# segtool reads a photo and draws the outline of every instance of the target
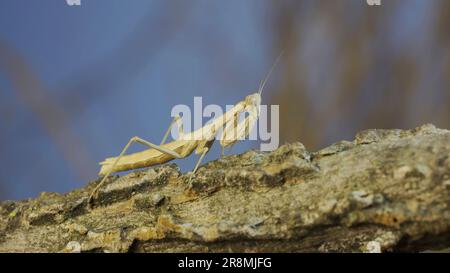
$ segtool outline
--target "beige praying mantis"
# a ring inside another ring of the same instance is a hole
[[[224,114],[216,118],[208,124],[196,130],[186,134],[184,133],[182,121],[180,116],[175,116],[169,126],[163,137],[161,143],[157,145],[136,136],[131,138],[117,157],[107,158],[98,164],[102,166],[98,175],[103,177],[88,198],[88,204],[91,204],[92,199],[96,196],[98,189],[103,185],[110,174],[134,169],[148,167],[159,164],[165,163],[171,160],[185,158],[194,152],[200,156],[191,174],[190,179],[194,175],[221,129],[224,129],[220,139],[223,155],[225,148],[234,145],[240,139],[247,137],[259,117],[261,101],[261,94],[270,75],[281,57],[282,52],[277,58],[261,84],[257,92],[247,96],[244,100],[239,102]],[[150,148],[143,151],[125,155],[126,152],[132,143],[139,143]],[[174,124],[177,124],[179,133],[178,139],[168,143],[165,143],[170,132]],[[241,113],[249,113],[246,117],[238,123],[238,118]]]

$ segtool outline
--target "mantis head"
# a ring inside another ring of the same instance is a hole
[[[245,98],[245,102],[247,106],[254,107],[258,109],[261,104],[261,100],[262,100],[260,92],[257,92],[250,95],[249,95]]]

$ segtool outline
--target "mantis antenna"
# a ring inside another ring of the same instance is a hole
[[[259,94],[261,95],[266,83],[272,72],[278,63],[280,59],[284,52],[283,50],[278,56],[276,60],[274,62],[266,76],[262,82],[261,82],[259,90]]]

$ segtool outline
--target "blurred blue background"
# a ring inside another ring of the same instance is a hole
[[[130,137],[137,135],[154,142],[159,142],[171,120],[170,111],[175,104],[193,105],[193,96],[203,96],[203,104],[234,104],[256,89],[277,55],[284,49],[284,57],[269,83],[263,97],[263,104],[280,104],[280,142],[302,141],[311,151],[342,139],[351,139],[357,131],[368,128],[409,128],[428,122],[447,129],[450,122],[450,0],[382,0],[382,6],[368,6],[365,0],[295,0],[291,1],[247,0],[215,1],[81,0],[81,6],[68,6],[65,0],[0,0],[0,200],[30,198],[42,191],[65,192],[84,185],[97,177],[98,163],[106,157],[117,155]],[[187,159],[174,161],[185,171],[192,169],[198,157],[194,155]],[[260,146],[254,141],[244,141],[232,149],[233,154]],[[220,149],[217,143],[205,161],[219,157]],[[143,149],[137,145],[131,151]]]

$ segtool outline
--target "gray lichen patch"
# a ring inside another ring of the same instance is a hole
[[[87,208],[87,197],[100,180],[92,181],[83,188],[65,194],[43,193],[37,198],[23,201],[8,201],[0,203],[0,252],[81,252],[85,251],[104,252],[173,252],[177,251],[198,252],[228,252],[233,251],[256,252],[293,252],[297,251],[320,252],[358,252],[421,251],[449,247],[450,241],[450,189],[450,132],[430,125],[426,125],[410,130],[369,130],[359,133],[354,141],[341,141],[312,154],[300,143],[287,144],[272,152],[249,151],[244,154],[224,157],[206,164],[191,178],[191,173],[181,174],[176,164],[168,164],[109,178],[94,201],[92,211]]]
[[[211,193],[222,187],[242,188],[247,191],[263,191],[275,187],[283,185],[286,181],[286,177],[306,178],[308,175],[319,171],[318,166],[311,161],[311,155],[301,143],[285,144],[272,153],[265,153],[253,151],[249,151],[239,156],[234,156],[228,157],[224,160],[215,161],[199,169],[191,183],[190,188],[197,193]]]
[[[348,150],[352,149],[355,145],[353,142],[347,141],[340,141],[320,150],[317,152],[313,154],[314,158],[317,159],[326,156],[332,155]]]

